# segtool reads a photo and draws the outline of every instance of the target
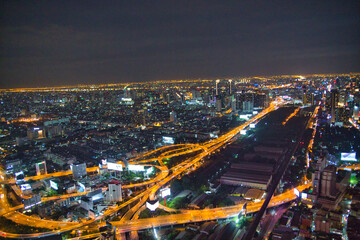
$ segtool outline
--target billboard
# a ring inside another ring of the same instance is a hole
[[[254,129],[256,125],[252,123],[251,125],[250,123],[250,128],[253,129]]]
[[[167,137],[163,136],[162,139],[163,139],[163,143],[170,144],[174,144],[174,142],[175,142],[173,137]]]
[[[19,183],[25,182],[24,178],[24,174],[23,171],[19,171],[21,172],[16,172],[15,175],[16,182]]]
[[[146,174],[151,174],[153,171],[153,167],[151,167],[146,170]]]
[[[50,187],[54,189],[54,190],[58,190],[58,186],[57,183],[53,182],[55,181],[50,180]]]
[[[242,135],[246,135],[247,130],[246,132],[246,130],[241,130],[240,133]]]
[[[171,195],[171,191],[170,188],[163,188],[165,189],[161,189],[160,192],[162,198],[167,197],[165,196],[170,196]]]
[[[356,153],[354,152],[352,153],[341,153],[341,161],[357,161],[356,157]]]
[[[31,185],[29,184],[24,184],[20,185],[20,187],[22,191],[29,190],[31,189]]]
[[[18,178],[22,179],[20,178],[24,178],[24,174],[23,171],[20,171],[15,173],[15,176],[18,180]],[[22,176],[21,177],[21,175],[22,175]]]
[[[301,193],[301,199],[307,199],[308,197],[307,193]]]
[[[113,163],[108,162],[107,165],[108,170],[110,170],[123,171],[123,168],[121,164]]]
[[[298,189],[294,188],[294,192],[297,197],[301,196],[300,195],[300,193]]]
[[[154,211],[159,207],[159,201],[151,202],[147,201],[149,202],[146,202],[146,206],[149,210]]]
[[[249,118],[250,117],[246,114],[240,114],[240,118],[239,116],[240,119],[244,119],[248,120]]]
[[[145,171],[145,169],[143,165],[129,165],[128,168],[129,171]]]

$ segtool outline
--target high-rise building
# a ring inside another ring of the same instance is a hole
[[[233,112],[237,111],[237,100],[235,96],[233,94],[231,97],[231,108]]]
[[[257,92],[259,93],[255,94],[254,99],[254,107],[256,107],[265,108],[269,106],[269,97],[266,93],[262,92]]]
[[[242,108],[242,112],[248,113],[252,113],[253,111],[254,105],[254,101],[255,97],[254,96],[254,92],[243,92],[242,94],[241,92],[238,96],[240,107]]]
[[[303,104],[306,105],[314,105],[314,94],[312,93],[304,92],[303,97]]]
[[[358,106],[354,106],[353,113],[353,119],[356,121],[360,120],[359,119],[359,107]]]
[[[268,89],[263,90],[262,91],[265,95],[265,102],[264,106],[265,108],[269,107],[270,103],[270,93]]]
[[[45,160],[41,162],[35,164],[36,168],[36,170],[37,176],[42,175],[48,174],[47,173],[46,161]]]
[[[216,82],[216,96],[220,95],[219,94],[218,89],[218,84],[220,83],[220,79],[217,79]]]
[[[254,108],[253,103],[254,102],[249,101],[245,101],[244,103],[243,101],[242,111],[245,113],[252,113],[253,111],[253,106]]]
[[[177,116],[175,111],[171,111],[170,114],[170,122],[172,122],[176,123],[177,121]]]
[[[336,109],[336,122],[340,122],[347,123],[349,121],[350,115],[350,109],[343,107],[341,107]]]
[[[37,139],[45,138],[46,137],[45,132],[45,130],[44,129],[39,127],[34,127],[36,128],[28,128],[27,132],[27,136],[30,140]]]
[[[313,191],[317,196],[320,191],[320,188],[321,174],[324,169],[326,166],[326,158],[325,156],[321,156],[317,159],[315,167],[315,171],[312,175],[312,179]]]
[[[345,90],[342,90],[339,94],[339,105],[342,106],[347,106],[348,94],[349,93]]]
[[[198,99],[199,95],[200,95],[200,91],[199,93],[196,89],[192,89],[191,95],[192,97],[192,99]]]
[[[73,174],[74,179],[79,179],[85,176],[87,176],[86,164],[84,163],[75,163],[71,165],[71,167]]]
[[[220,96],[216,96],[216,103],[215,101],[216,106],[216,110],[217,112],[221,112],[222,110],[222,98]]]
[[[110,202],[115,202],[122,201],[122,197],[121,184],[119,183],[109,183],[108,188],[108,189],[105,193],[105,200],[109,201]]]
[[[336,167],[333,165],[328,165],[323,171],[321,175],[321,187],[320,196],[323,197],[335,197],[336,195]]]
[[[133,116],[133,123],[138,126],[141,125],[146,125],[146,123],[147,111],[144,109],[140,109],[142,110],[138,110]]]
[[[336,120],[336,109],[338,105],[339,99],[339,91],[336,89],[332,89],[330,95],[330,107],[331,121],[333,124]]]
[[[232,79],[227,80],[229,81],[229,95],[233,94],[232,93]]]

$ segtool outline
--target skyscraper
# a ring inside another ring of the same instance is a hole
[[[232,79],[227,80],[229,81],[229,95],[233,94],[232,93]]]
[[[253,112],[254,104],[254,93],[252,92],[247,92],[246,94],[245,92],[244,101],[242,103],[242,111],[246,113],[251,113]]]
[[[216,96],[216,110],[217,112],[221,112],[222,110],[222,100],[221,96],[217,95],[219,96]]]
[[[304,92],[303,97],[303,104],[306,105],[314,105],[314,94],[312,93]]]
[[[337,89],[333,89],[331,90],[330,101],[330,109],[331,117],[331,121],[333,124],[336,120],[336,108],[338,104],[339,100],[339,91]]]
[[[172,122],[176,123],[177,121],[177,116],[175,111],[171,111],[170,114],[170,122]]]
[[[217,79],[216,82],[216,96],[220,95],[219,94],[218,89],[218,85],[220,81],[220,79]]]
[[[323,171],[321,175],[321,187],[320,196],[323,197],[334,197],[336,194],[336,167],[332,165],[328,165]]]
[[[237,100],[235,96],[233,94],[231,97],[231,108],[233,112],[237,111]]]

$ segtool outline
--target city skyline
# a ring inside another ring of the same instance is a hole
[[[98,84],[143,82],[172,79],[185,79],[230,78],[234,76],[253,76],[287,74],[338,73],[359,72],[360,56],[360,18],[358,14],[360,5],[357,1],[351,1],[344,5],[341,1],[299,2],[294,3],[274,2],[243,2],[213,3],[199,2],[195,4],[161,1],[154,3],[143,2],[107,4],[89,1],[86,5],[76,1],[61,3],[54,1],[40,2],[24,1],[12,2],[3,0],[1,9],[0,66],[0,89],[23,87],[47,87],[86,84]]]
[[[326,239],[360,239],[360,0],[285,1],[281,0],[180,1],[164,0],[153,1],[3,0],[0,4],[0,239],[30,239],[59,240],[88,239],[163,240],[190,239],[194,240]]]
[[[72,239],[76,237],[81,239],[110,237],[114,239],[212,239],[216,237],[223,239],[252,239],[255,234],[261,239],[273,237],[328,237],[357,239],[360,235],[357,216],[359,212],[357,196],[360,188],[360,142],[359,137],[360,74],[303,75],[203,80],[168,81],[134,84],[87,85],[60,88],[12,89],[0,92],[0,238]]]

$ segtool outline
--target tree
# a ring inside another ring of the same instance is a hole
[[[175,180],[171,183],[171,191],[175,193],[181,192],[183,189],[183,188],[182,184],[180,180],[177,179]]]

